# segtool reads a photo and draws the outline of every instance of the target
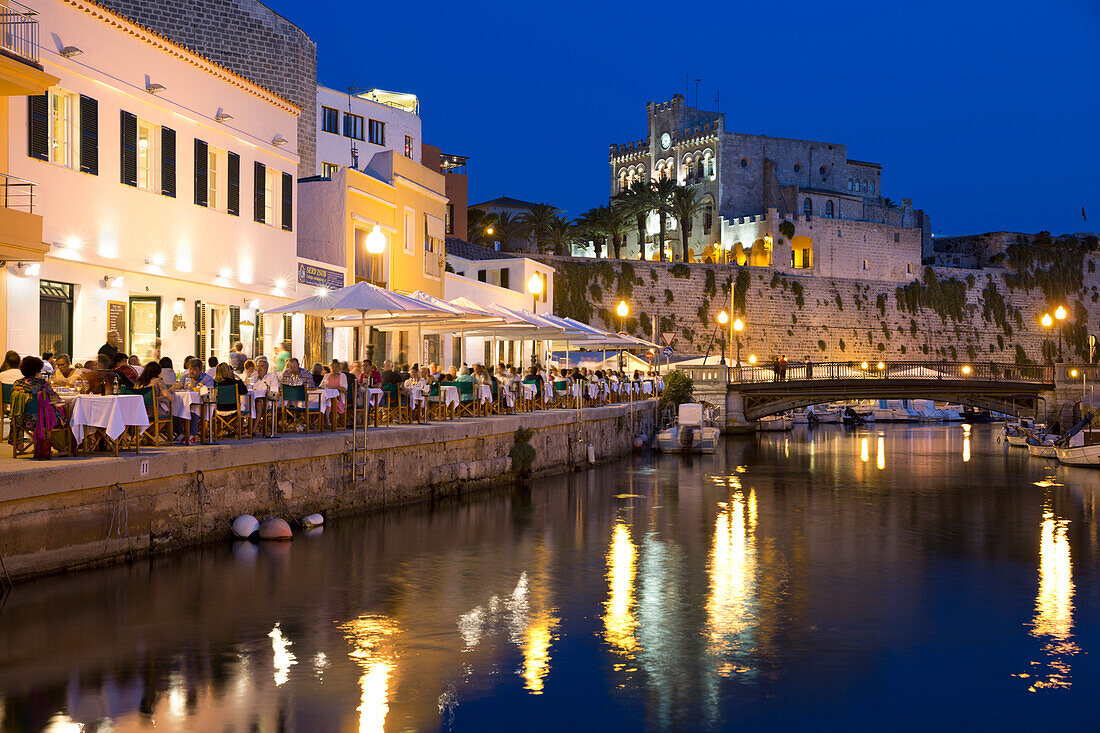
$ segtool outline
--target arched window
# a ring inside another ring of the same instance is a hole
[[[853,189],[854,184],[853,179],[849,178],[848,181],[848,191],[852,191]]]
[[[875,193],[875,184],[873,180],[869,183],[869,189],[871,193]]]
[[[704,154],[704,176],[710,179],[715,177],[714,157],[709,150]]]
[[[860,191],[862,192],[866,192],[867,190],[867,184],[865,180],[861,180],[860,183]]]
[[[813,213],[813,205],[811,199],[807,198],[804,201],[803,209],[805,217],[811,217]]]
[[[703,225],[704,235],[710,235],[713,227],[713,206],[712,202],[708,200],[704,208],[703,221]]]
[[[824,215],[825,218],[833,218],[834,214],[834,206],[832,201],[828,200],[825,204]]]

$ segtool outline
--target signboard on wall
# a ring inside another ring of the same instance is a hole
[[[128,336],[127,321],[127,312],[128,306],[127,302],[121,301],[109,301],[107,302],[108,310],[108,326],[107,331],[117,331],[122,340],[124,350]]]
[[[345,284],[344,273],[339,271],[300,262],[298,266],[298,283],[315,287],[321,287],[333,290],[343,288]]]

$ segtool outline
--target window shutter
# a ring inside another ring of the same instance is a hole
[[[195,301],[195,352],[197,357],[205,362],[206,356],[206,304],[201,301]]]
[[[288,173],[282,173],[282,229],[286,231],[293,231],[293,176]]]
[[[161,171],[162,195],[175,198],[177,189],[176,184],[176,134],[174,130],[166,127],[161,127]]]
[[[255,317],[254,342],[252,355],[254,359],[264,354],[264,320],[263,313],[257,309]]]
[[[265,204],[266,169],[263,163],[255,162],[254,167],[254,220],[257,222],[265,222]]]
[[[28,96],[28,156],[48,161],[49,155],[49,138],[48,129],[49,103],[48,94]]]
[[[207,143],[195,138],[194,143],[195,162],[194,169],[194,184],[195,204],[204,207],[208,205],[208,148]]]
[[[241,320],[240,315],[241,310],[239,306],[229,306],[229,337],[230,345],[240,340],[240,324]]]
[[[120,113],[120,179],[123,184],[136,187],[137,177],[137,119],[135,115],[123,110]]]
[[[239,216],[240,182],[240,155],[229,151],[227,158],[228,162],[227,171],[228,175],[227,196],[227,209],[228,213],[235,216]]]
[[[283,340],[288,342],[292,341],[292,316],[288,314],[283,316]]]
[[[80,100],[79,118],[80,122],[80,171],[94,175],[98,175],[98,103],[96,99],[81,95]]]

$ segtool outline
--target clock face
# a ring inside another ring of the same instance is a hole
[[[670,146],[671,142],[671,138],[670,134],[666,132],[662,135],[660,140],[662,148],[667,150]]]

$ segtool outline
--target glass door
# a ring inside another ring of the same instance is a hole
[[[161,299],[157,297],[130,297],[129,331],[129,354],[137,356],[143,365],[149,362],[160,358],[160,313]]]
[[[73,284],[41,280],[40,285],[40,339],[39,354],[51,352],[57,355],[61,354],[72,355]]]

